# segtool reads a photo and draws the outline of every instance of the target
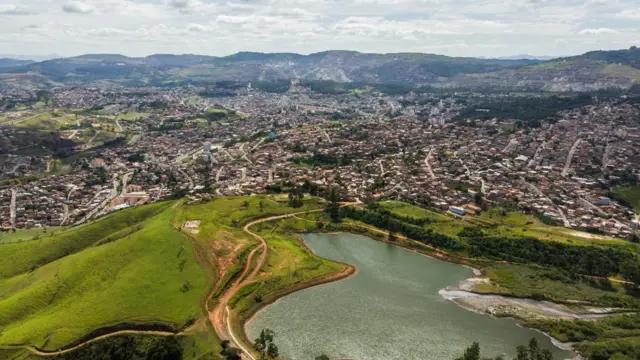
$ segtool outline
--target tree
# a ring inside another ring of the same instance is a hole
[[[540,356],[540,351],[537,340],[534,338],[532,338],[529,343],[529,359],[532,360],[538,360]]]
[[[529,347],[521,346],[523,345],[517,347],[517,356],[513,360],[553,360],[552,353],[546,349],[540,349],[536,339],[532,338],[529,343]],[[457,360],[493,360],[490,358],[480,358],[480,345],[475,341],[471,346],[466,349],[463,356],[456,359]],[[499,356],[493,359],[496,360],[504,360],[503,356]]]
[[[528,351],[528,350],[525,346],[521,345],[517,347],[516,352],[517,350],[517,355],[515,359],[516,360],[529,360]]]
[[[260,335],[254,342],[254,349],[260,353],[260,357],[259,360],[265,360],[277,358],[279,356],[279,352],[277,347],[274,342],[274,337],[275,333],[269,329],[263,329],[260,334]]]
[[[333,222],[340,222],[341,220],[339,203],[340,201],[340,194],[338,190],[332,187],[329,192],[329,202],[325,210],[329,215]]]
[[[480,360],[480,348],[479,343],[475,342],[472,345],[465,350],[463,357],[456,359],[459,360]]]
[[[620,272],[623,278],[629,282],[633,282],[635,286],[640,285],[640,267],[637,261],[630,259],[626,259],[620,266]]]
[[[316,356],[314,360],[330,360],[330,358],[326,355],[322,354],[324,355]]]

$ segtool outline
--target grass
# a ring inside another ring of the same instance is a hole
[[[496,293],[519,297],[551,300],[555,302],[564,303],[570,300],[608,307],[638,307],[640,303],[634,296],[627,294],[626,290],[620,284],[598,279],[593,279],[577,277],[557,269],[544,268],[537,266],[492,263],[489,267],[484,269],[485,275],[491,280],[491,284],[479,284],[473,290],[486,293]]]
[[[48,227],[44,228],[18,229],[14,232],[12,231],[4,233],[0,233],[0,245],[3,244],[32,240],[36,237],[43,238],[60,232],[65,230],[65,227]]]
[[[488,235],[510,237],[534,237],[541,240],[561,242],[576,245],[600,245],[604,246],[615,245],[626,247],[636,251],[638,246],[624,240],[604,237],[594,237],[588,234],[559,227],[546,225],[534,216],[525,214],[517,211],[512,211],[498,207],[491,208],[477,216],[467,216],[460,218],[456,218],[447,214],[422,208],[411,204],[395,201],[384,201],[379,204],[396,215],[407,216],[419,219],[426,219],[430,222],[424,227],[449,236],[457,237],[459,232],[466,227],[480,227]]]
[[[631,186],[629,187],[619,187],[614,189],[614,193],[621,198],[626,200],[627,202],[631,204],[637,213],[640,213],[640,186]]]
[[[131,121],[135,120],[139,118],[143,118],[149,116],[149,113],[146,113],[131,111],[128,112],[116,115],[116,119],[118,120]]]
[[[342,270],[344,265],[318,257],[307,249],[295,233],[307,230],[311,231],[315,230],[315,225],[304,220],[291,218],[267,222],[260,228],[258,224],[251,229],[258,232],[267,241],[268,251],[267,261],[258,276],[261,282],[247,286],[239,292],[233,302],[235,310],[247,315],[259,307],[262,302],[267,302],[293,286]]]
[[[214,330],[207,321],[199,321],[194,328],[189,331],[183,336],[180,337],[180,342],[183,348],[183,360],[199,360],[220,359],[219,353],[222,349],[220,340],[216,335]]]
[[[190,242],[170,225],[173,210],[164,204],[157,207],[148,207],[162,212],[143,221],[143,228],[122,238],[100,246],[90,246],[87,241],[82,241],[76,232],[93,233],[102,222],[116,227],[115,219],[126,220],[118,217],[106,218],[96,223],[68,233],[75,235],[75,242],[83,243],[74,253],[65,256],[49,258],[49,251],[46,256],[30,257],[38,263],[45,258],[47,262],[31,272],[9,271],[16,276],[7,277],[7,270],[0,286],[0,345],[17,344],[28,344],[47,349],[56,349],[73,342],[95,330],[123,323],[163,324],[177,329],[201,314],[203,301],[207,290],[212,284],[210,272],[197,260],[196,251]],[[54,240],[48,240],[46,248],[56,248]],[[41,240],[23,244],[34,246],[47,240]],[[4,266],[9,262],[7,257],[3,257],[0,262]],[[43,251],[43,246],[37,246],[38,250]]]
[[[151,216],[167,207],[170,203],[157,203],[151,205],[132,209],[110,215],[98,221],[79,227],[58,233],[52,236],[40,238],[36,241],[25,241],[16,243],[0,244],[0,250],[3,256],[0,262],[0,280],[30,271],[63,257],[77,252],[89,247],[95,243],[111,234],[127,228]]]

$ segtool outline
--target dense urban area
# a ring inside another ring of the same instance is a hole
[[[495,203],[537,215],[546,222],[598,234],[631,239],[637,235],[638,221],[633,205],[615,190],[636,184],[640,175],[640,107],[625,95],[574,95],[484,94],[457,92],[442,94],[408,92],[401,95],[387,95],[370,88],[326,94],[293,83],[273,92],[252,88],[251,84],[226,84],[203,88],[125,88],[113,86],[62,87],[46,91],[9,91],[1,93],[0,102],[8,104],[2,116],[0,212],[3,230],[78,224],[110,212],[174,196],[201,197],[205,194],[244,195],[280,192],[284,183],[317,188],[338,187],[344,199],[363,202],[369,199],[398,199],[448,212],[456,216],[473,216]]]

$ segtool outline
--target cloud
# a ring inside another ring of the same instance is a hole
[[[193,23],[186,26],[187,31],[196,32],[211,32],[215,29],[213,27],[200,24]]]
[[[166,5],[170,8],[178,10],[183,14],[187,14],[195,12],[209,12],[217,8],[216,4],[210,3],[205,3],[199,0],[166,0]]]
[[[612,34],[616,34],[620,31],[614,29],[608,28],[588,28],[580,31],[579,34],[584,35],[586,34],[589,35]]]
[[[13,5],[0,5],[0,15],[29,15],[36,14],[37,12],[24,7]]]
[[[626,9],[622,11],[617,14],[618,17],[632,19],[640,19],[640,8],[637,8],[633,9]]]
[[[62,9],[64,12],[71,13],[88,14],[93,12],[94,8],[90,5],[82,2],[76,1],[72,1],[63,5]]]
[[[157,53],[205,53],[215,55],[225,55],[241,50],[308,53],[334,49],[348,49],[366,52],[432,52],[458,56],[504,56],[522,53],[533,53],[541,55],[572,55],[595,49],[627,48],[638,43],[640,36],[638,0],[340,0],[0,0],[0,48],[17,48],[24,53],[48,53],[65,51],[62,55],[97,52],[110,52],[136,56]],[[97,14],[101,16],[78,16],[78,14]],[[44,16],[48,11],[56,16]]]

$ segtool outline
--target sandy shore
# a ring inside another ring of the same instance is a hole
[[[464,280],[456,287],[450,287],[440,290],[439,293],[443,298],[450,300],[463,307],[472,311],[498,316],[510,316],[518,318],[527,318],[568,319],[582,319],[587,320],[607,316],[620,311],[620,309],[579,306],[570,306],[546,301],[542,301],[524,298],[519,298],[493,294],[483,294],[474,291],[476,285],[489,283],[491,279],[475,276]]]

